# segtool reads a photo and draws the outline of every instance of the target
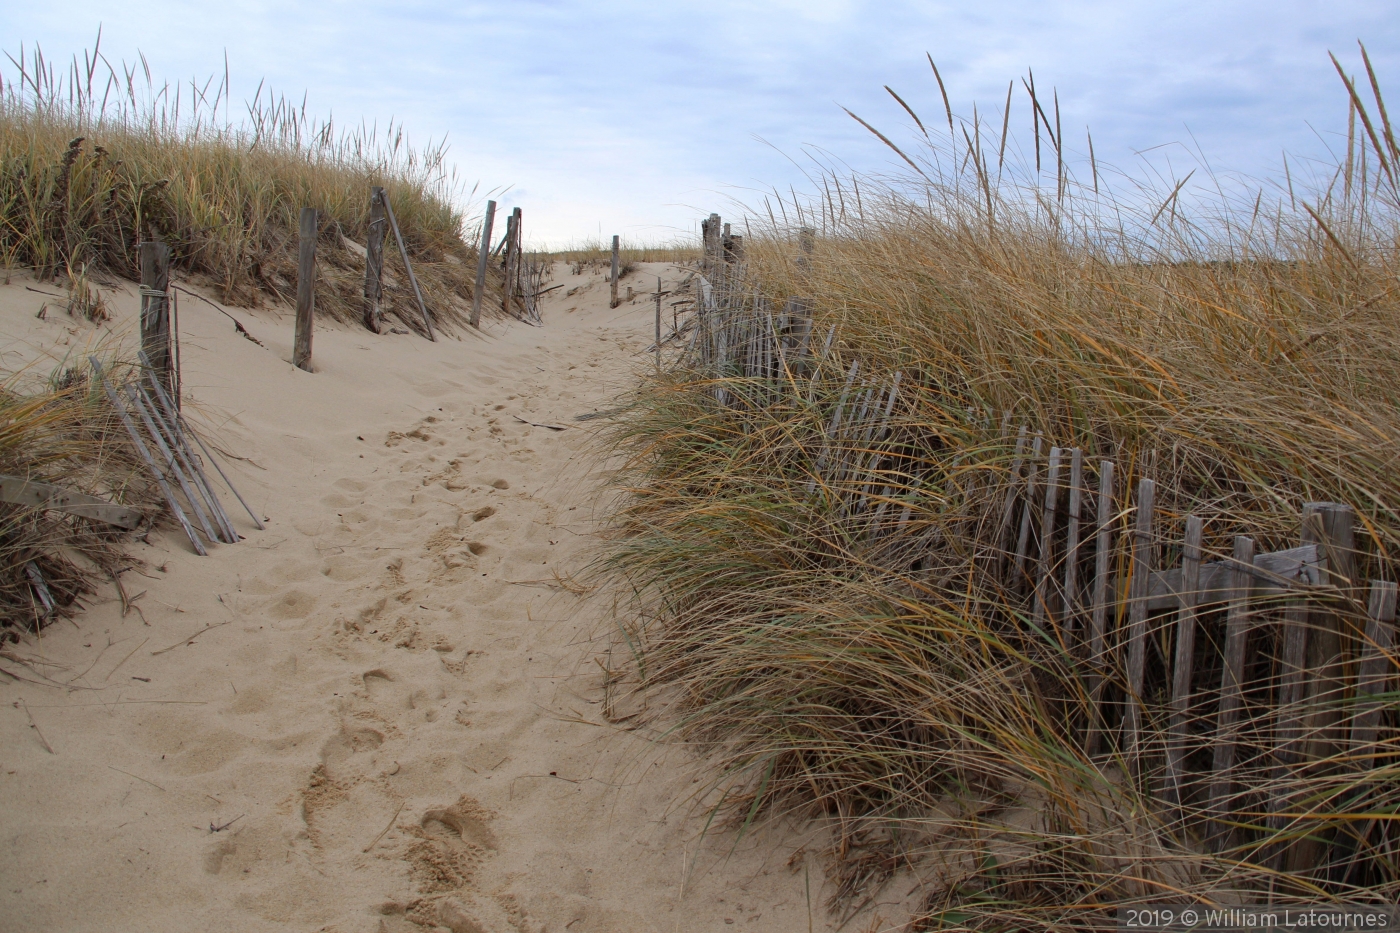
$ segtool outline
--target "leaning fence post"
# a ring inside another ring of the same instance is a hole
[[[470,322],[471,326],[479,329],[480,312],[489,261],[490,247],[496,204],[495,200],[488,200],[482,231]]]
[[[142,349],[150,360],[158,378],[172,398],[178,399],[171,343],[171,326],[169,295],[169,270],[170,248],[167,243],[156,241],[145,241],[138,245],[141,270],[141,305],[140,324]]]
[[[435,343],[436,339],[431,321],[422,298],[421,291],[416,276],[413,271],[402,235],[393,212],[392,204],[386,194],[381,200],[397,243],[402,260],[419,308],[421,317],[427,332],[428,339]]]
[[[317,212],[315,208],[306,207],[301,210],[299,231],[298,276],[293,364],[306,371],[311,372],[313,314],[314,310],[314,282],[316,267]]]
[[[383,249],[387,227],[384,205],[384,188],[374,185],[371,189],[370,209],[366,248],[366,272],[364,288],[364,326],[376,334],[381,333],[381,316],[379,307],[382,291]]]
[[[615,308],[619,305],[618,288],[620,261],[620,240],[618,235],[612,236],[611,253],[610,283],[611,291],[610,308]]]

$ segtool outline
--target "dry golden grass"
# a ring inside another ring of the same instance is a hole
[[[465,217],[455,202],[471,199],[445,169],[443,146],[408,147],[400,126],[342,132],[329,122],[318,123],[285,99],[259,95],[240,124],[229,123],[226,79],[200,88],[158,86],[137,68],[110,66],[99,45],[58,76],[40,53],[11,60],[10,73],[0,73],[0,269],[33,268],[44,279],[104,269],[127,278],[139,278],[135,243],[154,234],[170,243],[175,267],[214,286],[225,302],[254,306],[269,297],[292,301],[296,286],[296,243],[300,208],[311,205],[321,211],[317,311],[345,320],[360,319],[364,258],[344,240],[365,244],[370,186],[385,186],[431,312],[451,330],[470,306],[476,251],[463,243]],[[386,308],[414,329],[422,325],[392,239],[386,248]]]
[[[643,688],[670,699],[658,721],[711,758],[722,809],[742,828],[763,814],[819,814],[834,821],[838,909],[861,903],[906,863],[928,876],[926,929],[1110,929],[1113,905],[1135,901],[1345,898],[1393,903],[1399,894],[1396,693],[1388,693],[1384,752],[1368,766],[1339,756],[1281,781],[1253,757],[1240,774],[1238,845],[1216,854],[1205,847],[1199,799],[1182,816],[1163,808],[1149,786],[1122,779],[1117,758],[1091,760],[1069,727],[1084,712],[1084,671],[1054,631],[1037,629],[997,575],[993,542],[1012,456],[1002,417],[1118,465],[1120,489],[1156,479],[1165,565],[1188,512],[1205,518],[1210,556],[1228,556],[1232,535],[1254,535],[1262,551],[1295,545],[1304,502],[1333,499],[1356,507],[1362,575],[1395,580],[1400,531],[1400,346],[1400,195],[1398,150],[1376,91],[1352,99],[1355,131],[1345,164],[1304,197],[1266,190],[1188,204],[1178,188],[1114,201],[1100,165],[1082,186],[1058,158],[1044,160],[1054,180],[997,166],[996,128],[966,126],[953,143],[903,152],[916,174],[895,179],[826,177],[823,198],[782,214],[822,229],[805,263],[792,229],[778,221],[751,237],[736,289],[777,312],[792,295],[812,301],[818,358],[760,379],[686,355],[640,390],[615,424],[616,449],[627,458],[609,564],[638,596],[626,635]],[[872,390],[903,374],[887,432],[832,436],[831,426],[855,360]],[[1339,857],[1318,873],[1283,876],[1255,864],[1272,844],[1314,831]],[[1284,829],[1265,822],[1270,798],[1291,801]],[[1130,496],[1114,504],[1123,531],[1131,522]],[[1147,700],[1151,718],[1164,708],[1160,682]]]

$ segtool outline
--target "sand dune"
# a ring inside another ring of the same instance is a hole
[[[291,368],[291,314],[236,310],[263,348],[237,335],[229,319],[196,300],[181,299],[185,385],[197,422],[241,460],[231,475],[268,523],[265,532],[229,508],[244,541],[200,557],[171,529],[132,547],[145,566],[123,577],[140,610],[123,617],[115,591],[105,586],[85,612],[9,649],[60,686],[0,678],[0,730],[0,927],[8,931],[548,931],[827,930],[819,865],[797,849],[819,838],[771,828],[736,841],[694,817],[695,765],[683,750],[661,748],[603,715],[602,671],[589,638],[612,609],[612,596],[575,584],[598,526],[597,446],[578,414],[605,407],[648,360],[653,305],[644,297],[610,311],[604,281],[557,266],[542,328],[494,321],[479,335],[438,341],[324,326],[315,334],[313,375]],[[118,317],[101,330],[39,306],[48,299],[17,283],[0,291],[5,371],[35,360],[37,373],[106,330],[130,333],[136,309],[134,286],[107,292]],[[643,266],[638,289],[679,279],[675,268]]]

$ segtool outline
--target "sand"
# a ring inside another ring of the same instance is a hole
[[[596,424],[574,416],[608,407],[648,363],[654,304],[644,295],[613,310],[600,272],[577,275],[557,265],[541,329],[493,318],[480,333],[437,342],[317,322],[313,374],[291,367],[292,316],[288,309],[233,310],[264,348],[238,335],[227,316],[181,295],[183,380],[195,423],[237,456],[230,474],[268,527],[258,532],[230,495],[224,501],[244,541],[197,557],[178,531],[165,527],[131,549],[145,566],[123,577],[140,610],[124,617],[114,588],[104,585],[82,613],[8,649],[61,686],[0,680],[0,923],[5,931],[485,931],[795,931],[828,929],[817,829],[769,825],[742,838],[706,825],[696,797],[703,773],[687,750],[663,747],[605,705],[599,650],[616,598],[581,575],[596,551],[601,505]],[[130,283],[102,289],[116,316],[101,328],[72,319],[31,288],[59,290],[19,279],[0,290],[0,368],[44,373],[97,338],[130,342],[138,300]],[[676,268],[644,265],[630,281],[639,291],[679,281]],[[878,904],[846,929],[883,928]]]

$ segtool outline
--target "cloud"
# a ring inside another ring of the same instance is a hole
[[[1144,149],[1178,141],[1174,159],[1199,146],[1217,169],[1261,175],[1277,171],[1282,150],[1316,157],[1345,122],[1345,100],[1326,53],[1334,49],[1353,71],[1358,67],[1355,39],[1364,38],[1383,77],[1400,78],[1400,23],[1389,0],[1337,0],[1325,6],[1307,0],[1151,3],[998,1],[921,3],[793,0],[656,4],[649,2],[375,3],[229,2],[219,5],[163,0],[140,4],[80,0],[56,6],[11,4],[0,15],[8,52],[38,40],[57,59],[88,46],[101,22],[108,56],[133,59],[141,47],[160,76],[186,79],[219,71],[227,48],[238,95],[249,96],[262,78],[343,124],[398,118],[416,140],[447,136],[460,175],[487,188],[515,186],[505,200],[525,209],[527,235],[538,244],[619,233],[656,239],[693,229],[696,217],[750,188],[804,186],[803,173],[789,158],[812,146],[861,169],[887,170],[896,157],[839,109],[846,105],[898,139],[908,139],[912,121],[882,89],[893,85],[931,127],[942,122],[943,105],[924,53],[938,61],[956,113],[970,118],[973,106],[998,121],[1008,82],[1034,69],[1038,89],[1058,88],[1067,147],[1079,153],[1089,125],[1098,158],[1131,169]],[[1013,97],[1012,129],[1028,138],[1031,113],[1019,85]]]

